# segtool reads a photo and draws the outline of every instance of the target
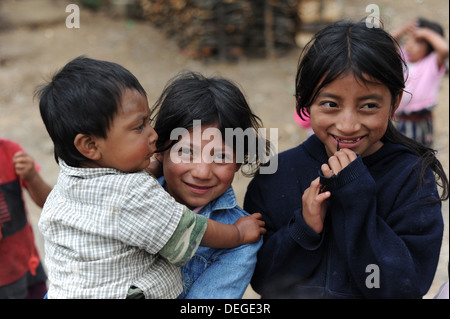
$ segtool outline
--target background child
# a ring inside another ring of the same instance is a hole
[[[301,116],[295,112],[294,113],[294,118],[297,124],[303,128],[306,132],[308,137],[315,133],[312,131],[314,130],[312,130],[309,116],[305,114],[305,115],[302,114]]]
[[[45,203],[38,225],[45,239],[46,259],[50,284],[47,298],[173,298],[179,295],[182,286],[180,266],[190,258],[200,244],[215,247],[232,247],[260,240],[262,221],[257,220],[258,214],[241,218],[233,225],[221,224],[195,214],[171,198],[151,175],[144,171],[149,164],[154,151],[157,135],[149,123],[150,113],[145,92],[139,82],[128,70],[115,63],[80,57],[70,62],[54,76],[51,82],[41,88],[38,92],[41,115],[55,147],[55,156],[61,168],[57,183]]]
[[[398,40],[406,39],[402,48],[402,53],[408,64],[407,72],[405,72],[406,83],[405,88],[405,92],[396,114],[396,125],[399,130],[408,137],[412,138],[426,146],[432,147],[433,141],[433,120],[432,111],[437,102],[437,97],[441,80],[446,70],[445,62],[449,54],[449,50],[447,42],[444,37],[443,28],[437,23],[420,18],[411,23],[393,32],[392,36]]]
[[[154,107],[158,110],[155,128],[159,136],[157,147],[166,150],[156,154],[156,158],[162,165],[164,176],[159,179],[164,188],[179,202],[201,215],[222,223],[232,224],[239,218],[248,214],[237,205],[237,201],[231,185],[235,174],[241,168],[249,168],[244,175],[250,175],[258,166],[258,158],[250,155],[250,143],[257,143],[255,133],[253,141],[249,139],[231,141],[234,145],[227,145],[225,139],[225,129],[251,129],[256,132],[261,125],[260,119],[253,114],[244,96],[237,86],[228,80],[217,77],[206,78],[200,74],[189,72],[177,76],[168,84]],[[256,254],[263,240],[259,242],[230,249],[219,249],[200,247],[190,261],[182,267],[183,283],[183,291],[179,298],[219,298],[226,299],[242,297],[250,281],[256,262]],[[237,142],[242,144],[244,162],[237,162]],[[172,130],[180,128],[186,129],[184,135],[170,137]],[[196,129],[201,136],[201,140],[196,139]],[[181,162],[177,163],[172,160],[179,156]],[[194,127],[195,121],[199,121],[201,127]],[[208,132],[214,132],[218,134],[210,136]],[[248,158],[256,162],[252,166]]]
[[[396,130],[390,120],[399,104],[404,86],[403,68],[404,64],[390,35],[381,28],[368,28],[364,23],[338,22],[320,30],[305,48],[298,67],[296,83],[297,113],[308,110],[315,134],[302,144],[279,155],[277,172],[272,175],[258,175],[249,184],[243,207],[249,212],[260,211],[266,223],[267,230],[251,283],[253,288],[264,297],[293,298],[421,298],[429,289],[437,267],[443,233],[443,221],[440,200],[448,199],[448,180],[433,151],[406,137]],[[436,186],[435,174],[444,190],[440,197]]]
[[[24,152],[21,146],[15,142],[0,138],[0,161],[1,165],[0,176],[0,299],[20,299],[24,298],[41,299],[47,291],[46,282],[47,278],[41,263],[35,243],[32,229],[27,217],[27,212],[24,195],[22,189],[26,189],[32,199],[39,207],[43,206],[51,188],[42,178],[38,172],[39,168],[31,156]]]

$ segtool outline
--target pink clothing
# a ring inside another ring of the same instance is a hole
[[[295,111],[294,114],[294,118],[297,123],[298,124],[302,127],[306,129],[311,127],[310,118],[305,116],[303,120]]]
[[[436,52],[432,52],[420,61],[413,63],[408,63],[408,67],[409,73],[406,74],[407,77],[405,91],[397,112],[408,113],[420,111],[424,109],[429,108],[437,104],[437,99],[440,83],[446,69],[443,65],[439,70],[438,68]],[[408,57],[403,53],[406,61],[408,61]]]
[[[298,125],[299,125],[306,130],[308,136],[310,136],[314,134],[314,132],[311,126],[311,122],[309,117],[305,115],[304,114],[304,119],[303,119],[298,115],[296,111],[294,113],[294,118]]]
[[[194,213],[198,214],[200,211],[204,206],[205,205],[198,207],[194,209],[193,210]]]

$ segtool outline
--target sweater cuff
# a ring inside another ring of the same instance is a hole
[[[304,220],[302,215],[302,211],[303,210],[299,209],[294,212],[294,217],[290,221],[288,226],[290,237],[299,245],[305,249],[311,251],[318,249],[321,245],[323,240],[323,232],[318,234],[309,227]]]

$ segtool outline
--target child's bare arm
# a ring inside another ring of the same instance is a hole
[[[446,40],[438,33],[430,29],[426,28],[416,28],[413,32],[414,36],[420,39],[423,39],[429,43],[437,53],[437,59],[438,67],[441,68],[444,64],[446,60],[449,55],[449,48]]]
[[[422,27],[418,27],[418,22],[419,21],[415,20],[410,23],[406,25],[391,32],[391,34],[396,40],[400,40],[404,34],[408,34],[417,38],[422,39],[426,41],[433,47],[437,54],[437,64],[440,69],[444,64],[446,60],[449,55],[449,49],[448,44],[444,37],[432,30],[428,28]]]
[[[390,32],[391,36],[398,41],[406,34],[409,32],[410,32],[415,28],[417,27],[417,20],[415,20],[405,25]]]
[[[27,183],[28,186],[27,189],[30,195],[33,200],[39,207],[43,207],[47,197],[51,190],[51,188],[42,178],[35,168],[35,164],[33,158],[22,150],[14,154],[13,161],[15,167],[15,171],[18,176]]]
[[[187,262],[193,256],[199,245],[214,248],[231,248],[258,241],[266,231],[263,227],[264,223],[261,219],[261,214],[257,213],[249,216],[242,217],[233,225],[220,223],[194,213],[185,207],[182,216],[176,229],[171,238],[158,253],[165,258],[171,263],[177,266],[181,266]]]
[[[249,216],[241,217],[233,225],[220,223],[210,219],[207,220],[207,228],[200,244],[200,246],[204,246],[214,248],[232,248],[238,246],[255,242],[260,240],[262,234],[265,234],[266,230],[264,227],[265,223],[261,219],[262,215],[260,213],[256,213]]]

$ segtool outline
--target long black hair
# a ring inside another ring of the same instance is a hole
[[[404,71],[407,65],[400,55],[398,43],[384,30],[380,27],[369,27],[363,20],[357,23],[349,21],[338,21],[317,32],[311,41],[305,46],[300,57],[296,78],[296,97],[297,103],[296,110],[301,118],[309,117],[308,109],[322,88],[347,72],[353,73],[364,83],[373,82],[373,79],[384,85],[391,91],[391,117],[393,118],[395,110],[394,103],[405,87]],[[403,145],[409,148],[422,159],[421,183],[427,167],[430,167],[435,173],[438,185],[442,187],[441,201],[448,199],[448,180],[444,170],[436,155],[436,151],[421,144],[405,136],[397,130],[390,119],[386,131],[381,140]]]
[[[156,119],[153,126],[159,137],[156,145],[159,152],[163,151],[171,147],[177,141],[171,141],[170,136],[173,129],[180,128],[191,129],[195,120],[200,120],[202,125],[217,125],[224,139],[226,135],[226,129],[234,129],[238,128],[244,130],[251,129],[254,134],[247,135],[244,145],[244,155],[241,170],[244,176],[253,176],[257,171],[261,163],[260,154],[269,154],[269,145],[263,136],[258,136],[258,129],[262,127],[262,120],[253,113],[241,89],[233,81],[217,76],[207,77],[193,71],[185,71],[171,79],[152,108],[152,117]],[[253,143],[257,147],[264,145],[263,153],[256,150],[256,154],[250,154],[249,143]],[[236,155],[236,139],[233,139],[233,149]],[[257,140],[264,139],[262,143]]]

